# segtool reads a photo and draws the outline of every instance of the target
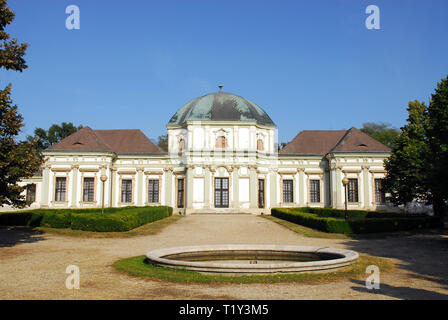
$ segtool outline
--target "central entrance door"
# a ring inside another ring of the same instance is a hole
[[[227,178],[215,178],[215,207],[218,208],[228,208],[229,206],[229,179]]]

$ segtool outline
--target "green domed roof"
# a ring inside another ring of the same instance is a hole
[[[174,116],[170,120],[168,125],[181,125],[190,120],[203,121],[255,121],[261,125],[275,126],[274,122],[271,119],[261,108],[254,103],[242,97],[232,94],[220,91],[220,92],[205,95],[191,101],[178,110]]]

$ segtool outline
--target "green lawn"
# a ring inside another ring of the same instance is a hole
[[[147,264],[145,256],[141,256],[133,257],[117,261],[113,264],[114,268],[131,276],[145,278],[155,280],[161,280],[170,282],[193,283],[201,283],[212,284],[216,283],[223,284],[239,284],[262,283],[296,282],[309,283],[318,283],[334,281],[350,278],[365,278],[367,265],[375,265],[379,267],[382,273],[390,271],[394,268],[393,263],[387,259],[362,255],[356,263],[346,267],[332,271],[321,273],[294,273],[274,274],[252,275],[221,275],[201,273],[193,271],[181,269],[174,269]]]

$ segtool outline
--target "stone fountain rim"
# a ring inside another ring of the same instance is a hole
[[[267,272],[292,272],[309,271],[329,269],[342,267],[354,263],[359,257],[358,253],[354,251],[345,249],[327,247],[307,246],[281,245],[259,245],[237,244],[223,244],[219,245],[211,245],[191,246],[175,247],[158,249],[147,252],[146,256],[149,260],[158,265],[173,268],[183,268],[196,271],[213,272],[226,272],[233,273],[244,272],[248,273]],[[247,250],[270,251],[301,252],[311,253],[316,252],[341,255],[341,258],[334,259],[303,262],[283,262],[267,264],[259,264],[223,263],[208,261],[184,261],[164,258],[165,256],[183,253],[209,251],[230,251],[233,250]]]

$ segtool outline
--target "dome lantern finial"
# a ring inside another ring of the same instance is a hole
[[[219,84],[218,88],[219,86],[219,92],[222,92],[223,85],[221,84]]]

